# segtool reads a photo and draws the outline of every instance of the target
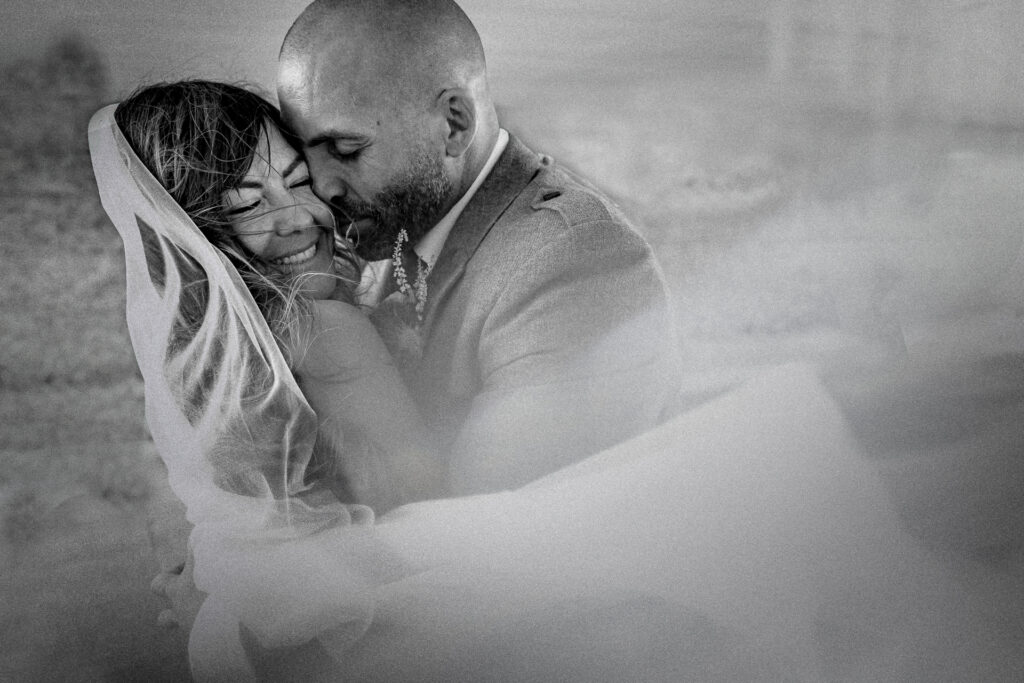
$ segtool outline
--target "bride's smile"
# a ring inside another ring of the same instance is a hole
[[[316,227],[320,234],[309,236],[315,238],[305,246],[292,249],[280,256],[270,256],[266,254],[261,256],[270,264],[286,268],[289,273],[301,272],[319,256],[326,254],[330,255],[332,249],[330,235],[327,231]]]
[[[307,262],[313,258],[317,250],[317,244],[315,243],[307,248],[293,254],[275,259],[269,261],[276,265],[293,265]]]

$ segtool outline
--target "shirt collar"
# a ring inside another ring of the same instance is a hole
[[[499,129],[498,137],[485,163],[469,188],[459,200],[439,222],[417,242],[414,248],[415,253],[431,268],[435,265],[450,231],[467,205],[494,167],[509,141],[509,135],[505,129]]]

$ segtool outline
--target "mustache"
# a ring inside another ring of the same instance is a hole
[[[336,219],[341,219],[346,222],[353,223],[361,218],[372,217],[376,213],[371,205],[362,202],[356,203],[350,202],[340,197],[335,197],[326,202],[334,214]]]
[[[327,202],[335,222],[337,234],[355,245],[359,245],[361,241],[358,232],[355,228],[356,221],[368,218],[379,223],[379,213],[373,206],[366,204],[355,206],[351,203],[338,199]]]

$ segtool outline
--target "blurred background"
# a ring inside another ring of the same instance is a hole
[[[887,482],[909,530],[1006,605],[1008,638],[1024,647],[1019,614],[1024,582],[1024,40],[1024,9],[1017,0],[577,0],[466,0],[461,3],[482,34],[502,123],[532,146],[587,176],[614,198],[655,246],[673,291],[686,374],[685,396],[694,404],[771,365],[799,361],[816,363]],[[2,342],[0,346],[0,642],[0,679],[175,680],[182,676],[183,634],[164,634],[154,626],[159,604],[145,590],[156,565],[146,546],[145,510],[165,493],[144,423],[141,386],[125,328],[120,241],[99,207],[88,159],[86,125],[91,112],[146,83],[194,76],[248,82],[272,95],[278,44],[307,1],[103,0],[6,0],[0,12],[0,226]]]

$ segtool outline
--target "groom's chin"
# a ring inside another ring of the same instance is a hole
[[[371,261],[379,260],[390,257],[393,246],[393,237],[372,218],[364,218],[346,223],[339,219],[338,224],[338,232],[352,244],[355,252],[359,257]]]
[[[354,241],[357,239],[370,239],[373,235],[379,231],[378,225],[375,219],[370,217],[351,219],[344,214],[335,214],[335,223],[338,227],[339,232],[344,236]]]
[[[358,256],[368,261],[377,261],[392,258],[394,247],[394,237],[381,230],[368,234],[361,234],[353,237],[354,250]]]

